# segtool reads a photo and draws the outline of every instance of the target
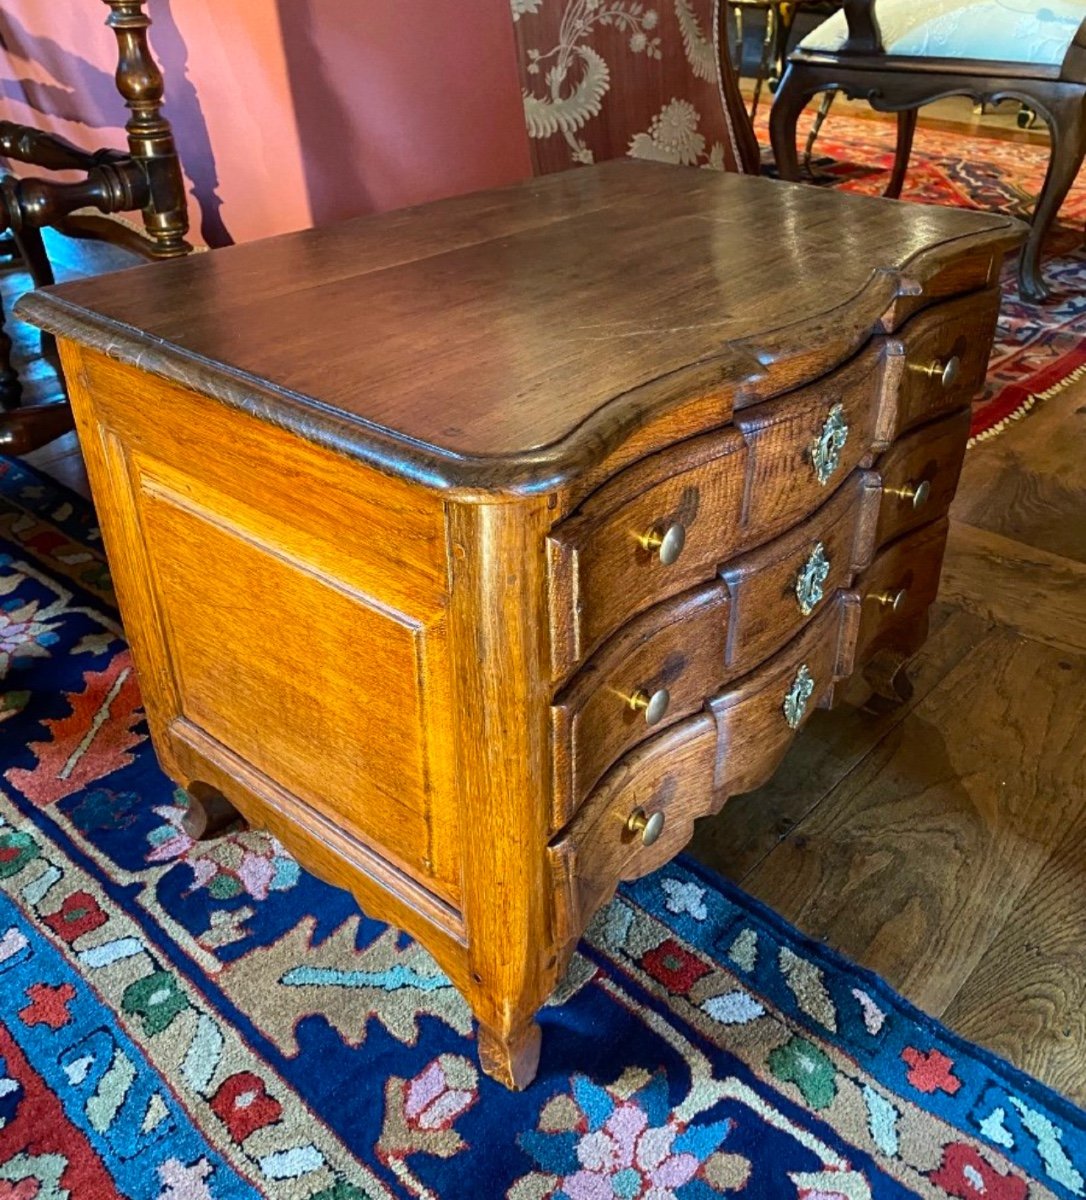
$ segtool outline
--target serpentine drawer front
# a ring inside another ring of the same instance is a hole
[[[910,206],[709,171],[613,162],[508,188],[32,292],[17,310],[57,336],[157,757],[193,801],[218,793],[316,872],[425,944],[475,1012],[482,1067],[508,1086],[527,1086],[542,1052],[536,1012],[556,988],[583,927],[620,882],[660,866],[689,840],[693,822],[767,779],[816,706],[833,704],[854,670],[888,702],[908,694],[901,663],[921,644],[938,583],[951,501],[995,325],[999,264],[1023,228],[1005,216]]]

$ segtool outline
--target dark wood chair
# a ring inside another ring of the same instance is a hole
[[[1043,241],[1086,155],[1086,0],[1051,0],[1028,11],[991,0],[846,0],[844,9],[809,34],[791,55],[769,116],[772,147],[782,179],[801,178],[795,131],[800,113],[815,94],[832,89],[869,102],[876,110],[898,113],[898,138],[894,166],[886,195],[899,196],[907,170],[918,108],[944,96],[966,95],[981,103],[1015,97],[1046,121],[1051,135],[1051,154],[1046,178],[1034,211],[1031,232],[1020,259],[1019,278],[1022,297],[1037,303],[1049,297],[1039,266]]]
[[[722,29],[722,36],[732,41],[732,62],[737,75],[741,75],[744,39],[744,15],[749,12],[757,13],[764,23],[760,57],[754,76],[754,85],[749,111],[752,122],[756,118],[763,89],[775,91],[784,72],[788,47],[796,20],[801,12],[819,9],[823,17],[834,10],[840,0],[725,0],[732,19],[732,29]]]
[[[146,31],[150,23],[141,0],[104,0],[111,11],[105,24],[115,33],[118,46],[117,88],[131,115],[127,121],[128,153],[106,148],[90,154],[57,137],[26,126],[0,120],[0,156],[48,170],[83,172],[84,178],[71,184],[5,175],[0,181],[0,232],[10,234],[37,287],[54,282],[41,231],[51,225],[72,236],[106,239],[151,259],[178,257],[192,250],[185,238],[188,226],[184,184],[169,122],[162,114],[163,77],[149,50]],[[21,383],[11,363],[11,340],[3,326],[3,312],[0,308],[0,451],[17,455],[38,448],[72,428],[71,412],[66,400],[23,405]],[[111,218],[108,214],[141,212],[144,230]],[[43,355],[55,361],[55,346],[43,336]]]

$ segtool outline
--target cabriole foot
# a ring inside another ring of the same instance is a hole
[[[207,841],[220,836],[232,826],[244,822],[244,818],[222,794],[206,784],[193,783],[186,789],[190,799],[190,806],[182,819],[182,828],[195,841]]]
[[[876,654],[863,669],[863,677],[873,692],[865,707],[873,711],[880,711],[899,706],[909,701],[913,694],[913,685],[907,673],[909,658],[900,652],[887,650]]]
[[[538,1067],[541,1045],[541,1029],[537,1023],[532,1022],[512,1033],[504,1034],[480,1023],[478,1027],[478,1042],[480,1063],[485,1073],[511,1090],[519,1091],[524,1089],[534,1080]]]

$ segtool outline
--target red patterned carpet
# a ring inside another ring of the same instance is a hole
[[[975,440],[994,435],[1010,421],[1025,414],[1032,405],[1086,371],[1086,253],[1082,233],[1086,212],[1086,173],[1074,186],[1048,239],[1043,267],[1054,298],[1044,306],[1024,303],[1018,295],[1015,258],[1006,266],[1002,283],[1004,299],[986,390],[974,405],[972,433]],[[1026,218],[1043,181],[1048,161],[1048,147],[927,129],[919,127],[903,195],[904,200],[997,210]],[[885,186],[892,163],[896,126],[892,121],[873,120],[832,111],[818,139],[812,165],[818,176],[847,190],[879,195]],[[758,136],[764,147],[769,145],[764,112],[759,118]],[[810,116],[800,127],[800,139],[806,138]]]

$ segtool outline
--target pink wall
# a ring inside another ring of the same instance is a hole
[[[410,5],[397,0],[302,0],[148,0],[152,45],[166,76],[167,113],[174,125],[189,187],[194,236],[211,244],[239,241],[508,182],[531,174],[508,0],[426,0]],[[106,7],[91,0],[4,0],[0,20],[0,117],[52,130],[83,146],[123,145],[124,110],[112,84],[116,43],[103,24]]]

